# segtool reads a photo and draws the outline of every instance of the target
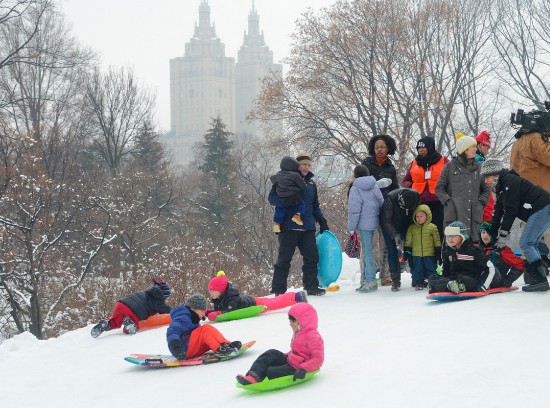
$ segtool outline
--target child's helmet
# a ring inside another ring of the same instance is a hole
[[[162,293],[165,298],[169,297],[172,293],[172,290],[168,283],[160,279],[156,278],[152,278],[152,281],[153,285],[158,286]]]

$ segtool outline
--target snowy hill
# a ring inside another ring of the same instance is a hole
[[[154,406],[267,408],[296,407],[335,407],[342,406],[365,407],[543,407],[549,402],[545,384],[549,381],[550,349],[544,344],[550,334],[549,314],[550,293],[524,293],[520,291],[453,303],[438,303],[425,300],[426,291],[415,291],[410,285],[410,275],[404,273],[402,291],[393,294],[387,286],[374,293],[360,294],[353,291],[357,285],[351,281],[358,266],[346,258],[340,291],[309,299],[319,313],[320,331],[325,341],[325,363],[320,373],[309,382],[289,389],[262,394],[248,394],[235,387],[235,375],[246,371],[260,353],[270,348],[288,351],[291,335],[286,309],[250,319],[216,325],[231,340],[257,340],[256,345],[241,357],[227,362],[205,366],[164,369],[147,369],[124,362],[123,357],[134,352],[168,353],[165,338],[166,326],[129,336],[116,329],[93,340],[89,333],[92,325],[46,341],[40,341],[25,333],[0,344],[0,406],[4,408],[45,407],[150,407]]]

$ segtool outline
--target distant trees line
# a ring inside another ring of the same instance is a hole
[[[26,330],[43,339],[83,325],[109,313],[115,301],[126,293],[146,287],[151,276],[163,277],[175,287],[174,304],[193,292],[206,290],[208,280],[221,268],[240,288],[256,295],[267,295],[277,242],[271,231],[271,209],[266,202],[272,172],[276,172],[281,156],[308,149],[314,156],[323,209],[334,232],[345,234],[346,216],[341,174],[364,157],[370,136],[384,132],[396,138],[400,148],[397,164],[402,172],[413,151],[415,138],[433,134],[442,152],[452,152],[455,132],[473,133],[486,128],[492,133],[495,155],[506,156],[512,138],[506,118],[512,107],[538,105],[549,98],[549,2],[504,0],[422,1],[388,0],[384,1],[342,0],[319,12],[308,12],[298,21],[289,62],[290,71],[284,79],[266,79],[264,89],[251,118],[262,119],[266,127],[274,119],[284,119],[285,134],[273,134],[264,140],[228,133],[222,118],[215,118],[195,152],[195,161],[184,170],[174,165],[165,150],[153,116],[155,95],[140,85],[131,69],[115,67],[102,71],[95,52],[79,44],[67,29],[53,0],[0,0],[0,339]],[[299,273],[292,282],[299,285]]]

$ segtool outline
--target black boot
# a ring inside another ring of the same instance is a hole
[[[531,264],[527,264],[526,269],[532,277],[532,283],[528,285],[522,287],[522,290],[528,292],[542,291],[546,291],[550,290],[550,286],[548,282],[542,261],[543,260],[539,260]]]
[[[395,292],[399,291],[401,284],[401,280],[400,282],[401,274],[399,273],[395,273],[397,274],[391,274],[392,284],[391,291]]]
[[[515,268],[513,268],[505,275],[503,275],[501,286],[504,287],[510,288],[514,282],[522,275],[523,271]]]

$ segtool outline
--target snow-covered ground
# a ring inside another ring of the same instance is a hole
[[[353,407],[542,407],[548,404],[547,384],[550,380],[550,349],[545,343],[550,336],[550,293],[523,293],[519,291],[460,302],[442,303],[426,301],[426,291],[415,291],[410,285],[410,274],[404,274],[402,291],[393,294],[387,286],[375,293],[361,294],[354,292],[357,263],[345,258],[340,291],[321,297],[310,297],[310,302],[318,310],[320,325],[319,330],[325,341],[325,362],[320,373],[310,381],[288,389],[262,394],[249,394],[235,387],[235,374],[245,373],[256,357],[269,348],[288,351],[291,334],[285,309],[250,319],[217,324],[218,328],[231,340],[257,340],[256,345],[239,358],[223,363],[204,366],[163,369],[149,369],[129,364],[122,358],[134,352],[168,353],[164,327],[140,332],[133,336],[123,335],[120,330],[114,330],[94,340],[89,333],[92,325],[46,341],[39,341],[26,332],[0,344],[0,407],[5,408],[42,407],[149,407],[160,406],[193,407]]]

